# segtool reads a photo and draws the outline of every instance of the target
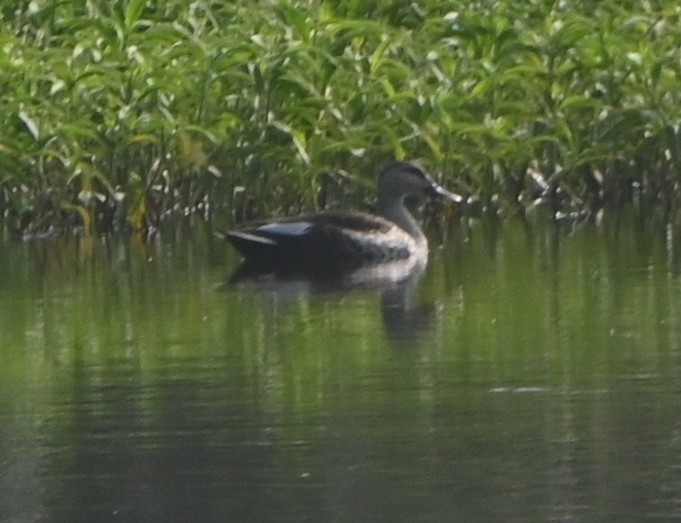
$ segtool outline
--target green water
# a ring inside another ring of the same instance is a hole
[[[219,285],[236,266],[235,253],[206,233],[164,235],[148,246],[110,240],[33,243],[5,242],[0,254],[0,522],[128,521],[629,521],[681,519],[681,280],[674,241],[663,232],[622,220],[597,229],[570,230],[512,222],[497,227],[479,224],[455,232],[433,255],[425,275],[406,290],[364,285],[353,289],[318,289],[305,281],[226,288]]]

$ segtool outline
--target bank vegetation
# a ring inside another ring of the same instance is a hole
[[[189,215],[211,219],[218,214],[236,220],[344,205],[370,205],[377,169],[391,158],[419,159],[446,185],[467,195],[471,203],[460,212],[512,214],[538,209],[554,219],[586,220],[607,209],[629,206],[673,221],[679,208],[681,93],[681,7],[674,1],[591,1],[428,0],[400,2],[296,0],[179,1],[9,0],[0,7],[0,207],[7,229],[29,235],[76,228],[90,234],[127,228],[147,232],[168,216]]]

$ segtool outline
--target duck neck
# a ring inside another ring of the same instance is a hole
[[[404,204],[404,198],[398,199],[379,199],[377,209],[380,215],[394,223],[416,240],[420,242],[426,239],[419,225],[409,212]]]

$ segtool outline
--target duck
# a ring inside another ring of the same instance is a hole
[[[378,184],[376,214],[370,214],[365,212],[332,210],[286,218],[251,225],[240,230],[227,231],[224,236],[243,257],[245,263],[255,266],[324,271],[348,269],[403,260],[425,263],[428,256],[428,243],[423,231],[405,205],[405,199],[410,197],[427,198],[438,198],[458,203],[463,202],[463,197],[449,191],[436,182],[419,163],[407,161],[389,163],[380,174]]]

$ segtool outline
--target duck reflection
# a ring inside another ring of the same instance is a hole
[[[435,322],[435,306],[430,303],[420,303],[415,299],[417,279],[400,282],[394,286],[384,288],[381,292],[381,314],[388,338],[394,345],[399,346],[409,345],[424,339],[431,330]]]
[[[227,281],[219,286],[223,289],[236,289],[245,291],[266,293],[274,295],[278,302],[287,302],[314,295],[327,294],[345,294],[354,292],[365,291],[380,293],[381,316],[389,340],[398,345],[408,345],[423,339],[434,323],[435,307],[431,304],[417,303],[416,291],[425,271],[425,260],[414,258],[406,259],[374,264],[366,264],[330,273],[325,270],[289,270],[278,267],[269,267],[245,262],[241,264]]]

